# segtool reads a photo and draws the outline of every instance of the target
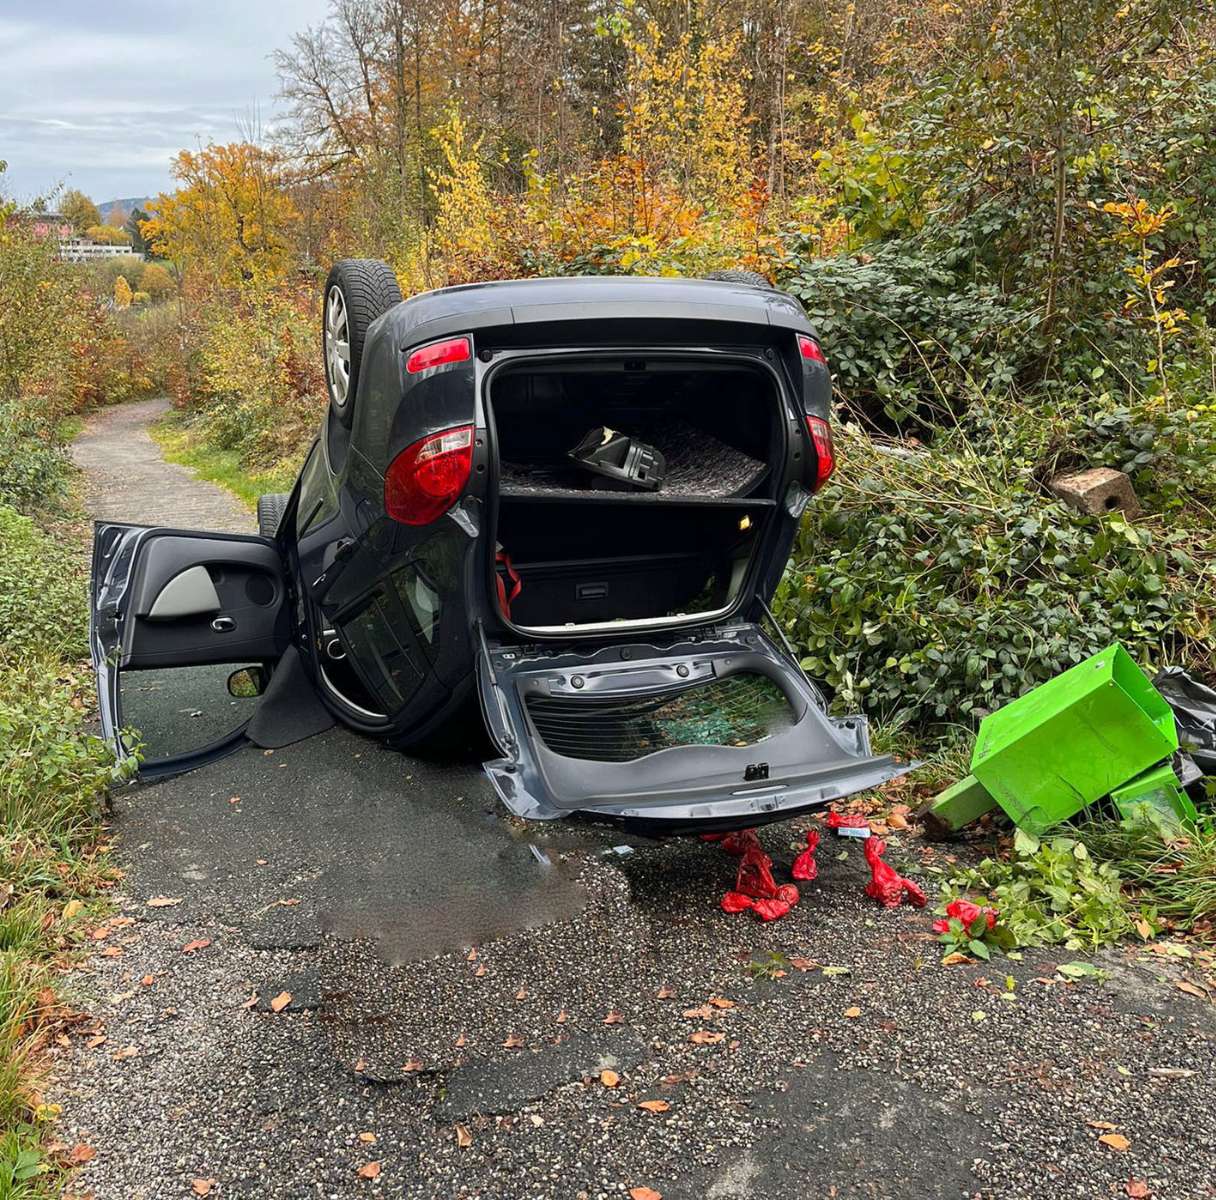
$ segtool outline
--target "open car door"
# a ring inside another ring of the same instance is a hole
[[[140,748],[143,777],[155,777],[189,769],[238,748],[272,668],[288,646],[290,636],[286,581],[279,551],[273,542],[262,537],[101,523],[95,526],[92,573],[91,654],[97,675],[102,731],[122,758]]]
[[[865,717],[828,717],[817,691],[796,664],[754,624],[736,624],[666,641],[613,642],[592,652],[492,643],[482,637],[478,667],[483,714],[503,757],[484,766],[503,803],[521,818],[544,819],[578,814],[623,823],[641,832],[669,833],[722,831],[779,820],[902,775],[915,766],[871,754]]]

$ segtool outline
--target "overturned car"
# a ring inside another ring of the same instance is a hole
[[[125,753],[138,727],[146,777],[190,768],[248,742],[279,747],[337,720],[399,748],[421,747],[479,712],[498,755],[484,765],[501,802],[524,819],[588,815],[656,833],[724,830],[774,821],[899,775],[906,767],[870,751],[864,718],[832,718],[769,618],[767,604],[783,572],[803,510],[834,469],[828,365],[796,300],[741,271],[713,280],[601,277],[500,282],[448,288],[404,300],[386,264],[349,259],[333,266],[322,298],[328,411],[291,494],[261,498],[258,537],[100,522],[94,539],[92,643],[105,733]]]

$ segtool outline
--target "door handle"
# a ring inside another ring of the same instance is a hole
[[[226,616],[221,616],[211,620],[211,627],[215,632],[220,633],[230,632],[236,629],[236,621],[232,617]]]

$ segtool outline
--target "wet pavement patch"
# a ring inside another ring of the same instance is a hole
[[[524,1051],[504,1061],[471,1063],[446,1073],[434,1111],[436,1118],[445,1121],[457,1120],[475,1115],[492,1115],[513,1112],[532,1102],[542,1099],[561,1086],[609,1069],[620,1073],[633,1069],[645,1056],[646,1048],[642,1041],[629,1031],[598,1034],[576,1034],[561,1043],[532,1052]]]

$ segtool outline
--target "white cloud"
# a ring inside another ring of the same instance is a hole
[[[100,6],[80,0],[61,1],[42,15],[31,5],[20,19],[0,16],[0,155],[9,165],[0,182],[7,193],[27,199],[66,181],[102,201],[117,196],[154,193],[170,186],[169,163],[178,150],[211,140],[235,139],[253,112],[268,122],[274,115],[278,82],[270,56],[286,45],[293,32],[324,18],[328,0],[127,0],[125,4]]]

